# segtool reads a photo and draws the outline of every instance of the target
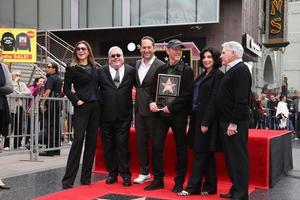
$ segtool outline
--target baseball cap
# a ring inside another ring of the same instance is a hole
[[[176,39],[173,39],[169,41],[167,45],[167,48],[174,48],[178,47],[185,48],[185,47],[180,40]]]

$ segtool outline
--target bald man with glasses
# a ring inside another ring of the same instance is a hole
[[[130,162],[130,155],[128,143],[129,138],[129,134],[132,118],[133,105],[132,104],[132,89],[135,84],[135,69],[131,66],[124,63],[124,55],[122,49],[116,46],[112,46],[108,52],[108,56],[109,64],[101,68],[99,72],[100,82],[100,92],[102,99],[101,113],[100,120],[101,120],[100,124],[103,147],[104,147],[104,156],[107,170],[109,174],[106,180],[106,184],[112,184],[116,182],[119,174],[122,178],[124,187],[131,186],[131,173],[129,168]]]

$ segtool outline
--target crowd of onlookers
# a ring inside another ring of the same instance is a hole
[[[281,94],[277,94],[261,92],[260,96],[253,92],[252,93],[250,108],[251,109],[250,116],[250,128],[260,129],[264,129],[281,130],[285,129],[298,132],[299,126],[299,122],[297,124],[299,109],[300,90],[295,96],[291,96],[287,97]],[[297,133],[298,138],[299,136]]]
[[[32,126],[31,121],[36,121],[32,111],[35,103],[34,98],[38,96],[45,98],[40,100],[39,105],[39,144],[44,144],[48,147],[53,148],[59,148],[59,128],[61,127],[59,119],[60,115],[61,102],[54,99],[46,101],[46,97],[61,97],[62,82],[58,75],[58,66],[54,63],[49,63],[47,66],[47,79],[40,77],[35,78],[32,84],[28,86],[22,81],[22,72],[19,70],[14,70],[11,72],[13,91],[8,98],[8,104],[10,116],[10,128],[5,136],[3,147],[4,150],[19,149],[29,149],[31,141],[30,140],[31,131],[33,130],[35,125]],[[57,155],[60,154],[59,150],[53,150]],[[13,138],[13,145],[9,143]],[[58,95],[54,95],[55,91]],[[51,144],[55,141],[55,145]],[[47,153],[52,153],[52,150]]]

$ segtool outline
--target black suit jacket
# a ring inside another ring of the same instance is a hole
[[[193,112],[191,122],[189,129],[189,140],[193,146],[196,151],[214,151],[217,147],[222,146],[218,142],[218,118],[216,106],[216,99],[219,86],[222,79],[224,75],[224,73],[218,69],[214,69],[205,77],[206,72],[204,72],[193,82],[196,83],[199,79],[203,79],[198,88],[198,98],[196,99],[197,105],[197,110]],[[207,134],[202,134],[200,129],[201,125],[209,127]]]
[[[224,76],[220,84],[220,88],[219,88],[217,100],[218,100],[218,108],[220,112],[220,120],[223,122],[233,123],[236,124],[240,121],[249,120],[249,109],[250,97],[252,81],[250,72],[247,66],[242,62],[240,62],[234,66],[227,71]]]
[[[135,84],[135,68],[129,65],[125,64],[124,76],[118,88],[115,85],[112,78],[109,70],[109,66],[107,65],[99,69],[100,85],[100,92],[102,99],[101,112],[101,122],[112,122],[118,120],[132,120],[132,112],[133,108],[132,101],[132,89]]]
[[[150,116],[153,114],[150,110],[149,108],[149,104],[151,92],[157,69],[165,63],[163,62],[157,58],[156,57],[149,69],[141,85],[140,80],[138,75],[138,71],[141,63],[141,59],[136,62],[136,91],[135,110],[137,112],[143,116]]]
[[[101,103],[101,98],[99,92],[99,82],[98,71],[93,65],[92,69],[92,73],[90,74],[84,69],[82,67],[76,66],[71,66],[73,67],[67,66],[64,81],[64,85],[63,89],[65,94],[75,107],[77,106],[77,101],[80,100],[87,102],[91,94],[91,90],[95,90],[98,99]],[[76,92],[74,94],[71,90],[72,83]]]

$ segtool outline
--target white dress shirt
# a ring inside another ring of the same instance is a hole
[[[125,66],[123,65],[118,69],[120,78],[120,83],[121,83],[124,76],[125,68]],[[114,78],[116,74],[116,69],[115,69],[109,65],[109,70],[112,78],[114,81]]]
[[[244,61],[240,58],[238,59],[233,61],[227,64],[226,68],[226,72],[232,68],[234,66],[240,62]]]
[[[147,64],[144,63],[144,59],[142,59],[138,70],[138,74],[141,85],[147,73],[150,68],[150,67],[154,61],[155,60],[155,56],[153,56]]]

